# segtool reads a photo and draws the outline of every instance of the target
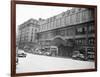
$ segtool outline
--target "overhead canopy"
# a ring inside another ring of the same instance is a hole
[[[74,44],[74,41],[72,39],[68,39],[64,40],[61,38],[55,38],[55,39],[51,41],[51,45],[60,46],[61,45],[66,46],[70,46],[71,48]]]
[[[60,46],[60,45],[64,45],[65,47],[66,43],[65,40],[64,40],[60,38],[55,38],[55,39],[51,41],[51,45]]]
[[[66,39],[65,42],[66,42],[66,46],[70,46],[71,47],[75,45],[75,41],[72,39]]]

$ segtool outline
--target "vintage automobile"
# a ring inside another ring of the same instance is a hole
[[[44,51],[44,55],[49,56],[51,55],[50,48],[51,47],[44,47],[45,53]]]
[[[32,48],[26,45],[26,47],[25,45],[23,49],[25,52],[32,53]]]
[[[51,56],[51,52],[45,52],[44,55]]]
[[[44,49],[38,48],[36,48],[34,53],[40,55],[42,55],[44,51]]]
[[[17,53],[18,57],[26,57],[26,53],[22,50],[18,51],[18,55]]]
[[[74,51],[72,55],[73,60],[74,59],[81,60],[85,60],[85,58],[84,54],[80,53],[80,51]]]

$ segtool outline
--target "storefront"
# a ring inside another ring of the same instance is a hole
[[[72,42],[69,40],[64,40],[61,38],[54,38],[56,39],[52,40],[51,45],[57,46],[58,48],[58,56],[63,57],[71,57],[72,56],[73,48]]]

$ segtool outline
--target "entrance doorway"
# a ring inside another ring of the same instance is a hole
[[[58,48],[58,55],[56,56],[65,57],[71,57],[72,51],[72,47],[66,45],[66,41],[59,37],[60,38],[56,38],[52,41],[51,45],[57,46]]]

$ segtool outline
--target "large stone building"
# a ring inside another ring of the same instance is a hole
[[[20,41],[19,43],[23,42],[21,41],[27,42],[25,41],[32,42],[37,42],[39,45],[44,46],[57,46],[58,48],[58,52],[57,56],[62,56],[71,57],[73,52],[73,51],[77,50],[81,50],[82,53],[86,55],[86,59],[88,54],[89,55],[93,57],[94,55],[94,42],[95,38],[93,37],[95,37],[94,30],[94,10],[89,8],[85,9],[87,8],[73,8],[73,9],[65,11],[66,12],[62,12],[62,13],[52,17],[48,18],[44,20],[44,19],[35,20],[36,23],[34,23],[33,19],[30,20],[21,25],[19,29],[20,37]]]
[[[72,9],[55,16],[49,18],[45,20],[40,23],[40,27],[38,33],[39,39],[38,39],[40,44],[43,46],[50,45],[54,45],[58,47],[58,56],[64,56],[71,57],[72,54],[74,50],[79,50],[81,49],[85,55],[88,55],[88,53],[92,54],[95,54],[93,53],[94,49],[94,41],[95,37],[94,32],[94,19],[93,15],[94,13],[93,9],[79,8],[74,8]],[[88,49],[88,52],[87,51]],[[90,51],[92,52],[89,52]],[[93,55],[92,56],[93,58]]]
[[[34,19],[29,19],[29,20],[20,25],[19,26],[18,35],[19,45],[22,49],[25,45],[28,45],[33,46],[36,42],[36,33],[39,27],[38,21]]]

